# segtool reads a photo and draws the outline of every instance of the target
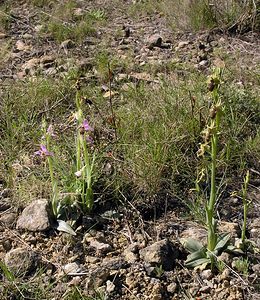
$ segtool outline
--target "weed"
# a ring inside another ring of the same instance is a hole
[[[65,40],[70,39],[74,40],[75,42],[82,43],[86,36],[91,36],[95,35],[96,31],[95,26],[104,22],[106,18],[104,11],[98,10],[84,11],[78,15],[76,12],[78,7],[76,1],[68,1],[64,4],[66,5],[56,4],[52,11],[51,15],[48,13],[44,14],[45,22],[46,24],[43,31],[49,33],[57,42],[61,42]]]
[[[0,30],[3,31],[8,30],[11,23],[11,20],[10,7],[8,3],[3,3],[5,4],[0,5]]]
[[[156,267],[155,268],[155,273],[156,277],[161,278],[162,277],[164,273],[163,266],[161,265]]]
[[[234,266],[236,270],[240,273],[241,273],[246,276],[247,274],[248,276],[249,264],[248,258],[239,258],[234,261]]]

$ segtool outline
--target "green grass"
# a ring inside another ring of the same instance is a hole
[[[246,3],[239,3],[236,1],[225,0],[212,2],[205,0],[190,1],[188,0],[180,0],[174,1],[168,0],[156,1],[148,0],[133,3],[129,8],[129,14],[133,17],[137,17],[142,15],[162,14],[166,19],[169,25],[176,30],[196,30],[194,31],[216,28],[228,29],[234,26],[234,29],[238,31],[247,31],[253,28],[257,30],[260,26],[259,15],[250,1],[246,1]]]
[[[144,198],[167,194],[179,197],[185,202],[190,188],[194,188],[197,174],[204,164],[198,159],[196,153],[202,140],[201,131],[203,127],[203,119],[207,118],[209,108],[207,90],[206,77],[194,70],[187,71],[184,78],[181,74],[175,81],[164,79],[155,85],[140,83],[131,87],[126,91],[120,90],[121,82],[115,88],[119,93],[113,100],[117,123],[118,141],[111,141],[112,125],[107,121],[110,115],[109,101],[104,98],[95,82],[82,87],[84,96],[93,100],[96,106],[86,107],[84,112],[100,137],[97,141],[98,152],[96,182],[96,193],[102,194],[104,189],[111,193],[110,197],[117,199],[119,190],[128,191],[138,199],[142,194]],[[41,136],[41,121],[44,117],[48,123],[53,123],[57,129],[59,136],[53,143],[53,149],[61,158],[58,171],[62,184],[68,192],[73,190],[73,186],[69,187],[74,170],[70,162],[75,155],[73,126],[62,132],[64,125],[75,109],[74,104],[75,91],[73,87],[74,80],[64,79],[51,80],[39,78],[35,81],[22,82],[4,92],[0,115],[1,125],[0,130],[2,138],[0,147],[3,160],[2,169],[9,184],[14,186],[21,199],[26,199],[26,192],[30,194],[30,199],[38,195],[46,196],[46,185],[49,181],[46,165],[38,165],[31,161],[33,152],[37,149]],[[242,174],[245,168],[258,168],[260,156],[259,149],[259,100],[253,89],[240,87],[228,83],[228,72],[221,93],[225,107],[222,123],[220,141],[220,158],[218,162],[219,176],[223,174],[231,179]],[[100,79],[102,84],[106,73],[107,55],[100,54],[96,64],[101,75]],[[102,175],[108,160],[113,166],[113,173],[109,176]],[[192,113],[191,95],[197,99]],[[17,174],[17,164],[24,168],[21,174]],[[106,152],[112,152],[114,158],[107,158]],[[117,72],[117,62],[114,66],[114,72]]]
[[[10,6],[8,2],[7,0],[7,2],[0,5],[0,31],[2,31],[4,32],[9,29],[11,23]]]
[[[67,39],[71,39],[78,43],[82,43],[87,36],[95,36],[98,26],[103,25],[106,19],[105,11],[98,9],[93,9],[88,11],[82,10],[78,16],[77,11],[80,8],[76,1],[71,0],[64,3],[58,3],[54,4],[51,10],[47,8],[42,14],[45,25],[41,33],[47,33],[51,35],[55,41],[59,42],[59,43]]]

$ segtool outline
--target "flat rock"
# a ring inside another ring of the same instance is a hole
[[[25,276],[36,268],[40,261],[40,257],[34,252],[30,250],[23,248],[17,248],[8,252],[5,256],[4,261],[6,265],[12,273],[16,276]]]
[[[192,224],[180,234],[180,238],[184,239],[188,239],[191,238],[201,242],[203,245],[206,244],[207,240],[207,232],[205,228],[199,227],[194,224],[193,226]]]
[[[64,273],[68,275],[72,274],[76,274],[80,272],[81,270],[80,265],[78,263],[74,262],[66,264],[63,268]]]
[[[45,231],[51,228],[51,222],[52,214],[48,200],[44,199],[38,199],[29,204],[23,211],[21,215],[19,217],[17,221],[17,229],[23,229],[31,231]]]
[[[167,240],[162,240],[155,243],[140,250],[140,258],[144,260],[146,262],[151,264],[155,264],[156,266],[160,265],[164,268],[162,269],[167,270],[171,269],[174,263],[175,258],[177,258],[178,254],[178,250],[173,248],[172,244]]]

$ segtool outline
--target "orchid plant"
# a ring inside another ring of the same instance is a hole
[[[44,134],[42,138],[44,140],[45,144],[40,144],[40,149],[34,153],[35,155],[39,156],[43,159],[46,158],[48,164],[51,181],[52,189],[52,199],[51,203],[52,207],[52,211],[55,217],[57,218],[59,213],[58,192],[57,181],[55,178],[54,173],[54,160],[53,162],[54,157],[54,153],[50,151],[51,147],[51,138],[56,136],[54,133],[53,127],[51,124],[46,131],[46,123],[44,119],[42,126]]]
[[[77,121],[76,152],[76,164],[77,170],[75,173],[78,183],[78,192],[81,196],[81,201],[84,212],[88,212],[92,209],[94,201],[93,191],[92,187],[93,177],[93,169],[95,161],[95,152],[92,157],[89,151],[90,147],[93,143],[93,139],[91,134],[94,130],[89,124],[88,120],[83,118],[83,112],[81,106],[82,102],[80,85],[77,83],[76,103],[77,111],[75,115]]]
[[[80,88],[78,84],[76,95],[76,104],[77,110],[75,114],[74,114],[77,125],[76,138],[76,173],[75,171],[76,189],[75,193],[80,199],[80,206],[83,212],[87,213],[91,211],[93,207],[94,199],[92,186],[93,184],[93,171],[95,159],[95,152],[92,156],[90,149],[92,146],[94,141],[92,135],[94,130],[90,125],[87,119],[84,118],[81,103]],[[56,136],[52,124],[47,128],[45,120],[43,123],[43,141],[40,145],[40,149],[34,153],[47,161],[52,187],[52,198],[51,202],[53,214],[58,222],[58,229],[72,234],[76,233],[65,222],[59,219],[61,216],[61,210],[62,204],[59,200],[60,196],[58,189],[58,182],[54,173],[54,164],[55,154],[51,150],[51,139]]]
[[[222,112],[222,105],[219,93],[220,81],[221,83],[222,68],[216,68],[213,74],[209,79],[208,89],[211,94],[212,102],[212,106],[209,113],[209,118],[210,122],[203,132],[204,141],[200,146],[200,148],[197,154],[202,157],[207,153],[210,158],[210,196],[205,206],[206,220],[207,232],[208,230],[207,239],[207,247],[204,247],[200,242],[193,239],[190,239],[183,241],[184,245],[191,254],[187,257],[186,266],[191,267],[197,267],[199,266],[203,268],[209,264],[213,267],[217,256],[224,248],[228,246],[229,238],[228,234],[217,235],[217,221],[215,218],[215,207],[217,199],[216,176],[217,163],[218,145],[218,139],[220,127],[220,120]]]

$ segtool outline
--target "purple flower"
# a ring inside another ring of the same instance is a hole
[[[51,125],[50,124],[47,130],[47,134],[51,136],[52,137],[56,137],[56,134],[54,132],[53,126]]]
[[[93,131],[93,129],[89,124],[87,120],[85,119],[82,124],[82,128],[87,132],[89,131]]]
[[[33,154],[43,157],[53,156],[54,155],[53,152],[49,152],[46,147],[45,145],[41,144],[40,146],[40,150],[37,151]]]

